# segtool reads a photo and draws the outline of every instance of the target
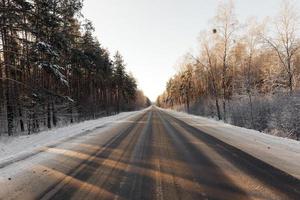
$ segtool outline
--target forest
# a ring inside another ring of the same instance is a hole
[[[200,33],[198,40],[199,49],[197,53],[189,52],[179,60],[177,73],[167,83],[165,92],[157,98],[157,106],[185,111],[194,114],[217,119],[234,125],[253,129],[274,135],[300,140],[300,94],[299,90],[300,84],[300,54],[299,13],[293,1],[286,0],[282,2],[276,16],[267,18],[259,21],[255,18],[250,18],[243,22],[239,21],[235,11],[235,4],[231,1],[223,2],[218,6],[216,14],[209,23],[208,28]]]
[[[150,104],[149,99],[144,96],[143,92],[137,89],[137,83],[135,79],[126,69],[125,61],[119,52],[112,56],[106,48],[102,47],[99,41],[94,36],[94,28],[91,22],[83,17],[81,12],[83,5],[83,0],[0,0],[0,117],[0,134],[9,136],[30,134],[58,126],[118,113],[122,111],[129,111],[144,108]]]

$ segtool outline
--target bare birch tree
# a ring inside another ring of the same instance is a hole
[[[263,36],[264,39],[269,45],[276,53],[283,68],[286,73],[287,77],[287,84],[289,88],[290,94],[292,94],[294,89],[293,87],[294,83],[294,79],[295,67],[294,62],[296,58],[296,55],[298,51],[300,46],[298,34],[299,34],[299,17],[298,13],[297,8],[294,1],[290,0],[284,0],[282,3],[281,9],[278,16],[275,19],[274,25],[276,34],[269,36]]]
[[[234,35],[238,28],[238,22],[235,15],[234,10],[234,4],[232,0],[226,3],[220,3],[219,8],[218,6],[217,14],[214,18],[214,25],[213,34],[215,34],[218,41],[219,55],[219,59],[221,60],[222,72],[222,95],[223,113],[223,117],[226,122],[226,101],[229,97],[228,92],[229,83],[228,76],[228,71],[230,67],[229,63],[230,51],[231,48],[234,43],[234,39],[235,35]]]
[[[256,20],[252,19],[247,22],[247,26],[245,35],[243,39],[243,43],[245,44],[245,62],[243,71],[244,75],[244,84],[247,95],[249,99],[250,109],[251,121],[252,127],[254,126],[253,107],[252,97],[253,93],[253,89],[255,89],[254,66],[255,57],[259,52],[261,48],[261,42],[260,33],[262,33],[264,29],[264,24],[258,24]]]
[[[218,65],[216,57],[216,49],[215,43],[211,42],[213,41],[212,39],[207,32],[205,33],[206,32],[202,33],[200,37],[201,53],[200,59],[197,59],[197,64],[204,68],[207,73],[208,73],[209,81],[209,85],[212,91],[211,91],[213,95],[215,100],[215,104],[218,118],[220,121],[222,118],[219,102],[220,94],[219,95],[220,88],[219,83],[220,75],[217,64]]]

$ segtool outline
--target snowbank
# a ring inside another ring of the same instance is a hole
[[[168,110],[162,110],[173,116],[197,128],[202,131],[223,141],[267,163],[299,179],[300,179],[300,142],[291,139],[283,138],[278,137],[266,134],[260,132],[223,123],[223,122],[213,120],[198,116],[190,115],[185,113]]]
[[[37,151],[41,147],[52,145],[56,144],[73,137],[80,136],[81,134],[85,134],[96,129],[109,125],[138,114],[144,111],[137,111],[135,112],[127,112],[121,113],[117,115],[107,117],[99,118],[101,119],[87,121],[56,129],[39,133],[39,134],[25,136],[11,137],[0,137],[0,166],[4,163],[11,162],[16,159],[20,158]]]

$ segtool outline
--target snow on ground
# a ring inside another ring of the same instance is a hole
[[[300,179],[300,142],[293,140],[269,135],[256,131],[238,127],[210,119],[169,110],[163,110],[176,118],[180,119],[204,132],[213,136],[231,145],[236,147],[249,154],[275,167]],[[135,112],[128,112],[117,115],[84,122],[53,130],[42,132],[38,134],[28,136],[10,137],[0,137],[0,167],[1,169],[1,164],[11,162],[37,151],[39,148],[56,144],[65,140],[84,134],[102,127],[111,128],[114,124],[122,122],[144,111],[139,111]]]
[[[295,177],[300,179],[300,142],[293,140],[270,135],[253,130],[248,129],[234,126],[215,120],[202,117],[174,111],[170,110],[164,110],[164,111],[177,118],[195,127],[204,132],[221,140],[226,143],[231,145],[263,161]]]
[[[144,111],[137,111],[135,112],[126,112],[116,115],[83,122],[64,127],[42,132],[37,134],[24,136],[12,137],[0,137],[0,167],[2,162],[3,163],[11,162],[16,159],[18,159],[38,150],[39,148],[47,146],[56,144],[65,140],[69,138],[75,137],[88,132],[102,127],[120,122],[125,119],[143,112]]]

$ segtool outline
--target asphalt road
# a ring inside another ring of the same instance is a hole
[[[32,166],[36,174],[45,172],[46,176],[31,175],[31,181],[25,184],[19,195],[6,196],[12,199],[55,199],[59,200],[74,199],[121,199],[132,200],[153,199],[164,200],[191,199],[197,200],[206,199],[217,200],[226,199],[230,200],[241,199],[263,199],[267,200],[284,199],[300,199],[300,181],[265,163],[179,120],[156,108],[152,108],[129,121],[121,123],[116,127],[101,135],[94,134],[85,136],[79,139],[66,142],[74,144],[70,147],[69,145],[54,147],[47,150],[47,154],[53,154],[48,161],[37,166]]]

